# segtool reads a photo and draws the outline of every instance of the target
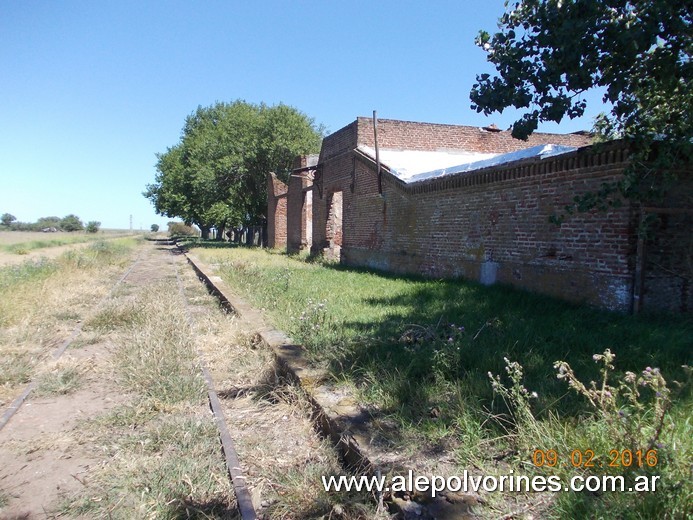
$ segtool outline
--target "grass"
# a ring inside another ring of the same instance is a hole
[[[91,432],[97,434],[96,441],[109,459],[109,463],[96,471],[86,483],[84,492],[65,501],[62,508],[63,514],[115,518],[235,518],[230,508],[229,497],[231,491],[218,452],[218,439],[215,425],[206,414],[183,408],[164,411],[152,406],[152,402],[144,400],[118,409],[90,426]]]
[[[88,242],[92,242],[125,235],[132,234],[127,232],[101,232],[93,234],[86,234],[83,232],[74,232],[70,233],[66,232],[49,233],[34,232],[0,231],[0,251],[4,251],[17,254],[25,254],[29,251],[46,248]]]
[[[34,391],[34,395],[39,396],[62,395],[70,394],[81,386],[82,381],[82,377],[87,367],[81,366],[75,363],[65,362],[59,362],[51,369],[46,371],[38,376],[36,389]]]
[[[68,252],[53,260],[28,261],[18,265],[0,268],[0,402],[6,402],[18,392],[18,386],[30,380],[37,364],[41,361],[71,333],[77,320],[86,317],[96,303],[107,293],[128,260],[136,241],[130,237],[94,243],[77,251]]]
[[[195,354],[193,331],[186,324],[185,311],[174,284],[163,281],[118,298],[84,325],[88,330],[109,334],[109,340],[118,346],[111,361],[111,371],[121,393],[130,397],[128,402],[87,424],[84,431],[85,438],[99,448],[110,462],[91,473],[82,492],[65,500],[61,509],[63,515],[117,518],[235,518],[233,496],[219,449],[218,431],[206,405],[206,391]]]
[[[461,468],[476,464],[490,472],[501,453],[508,467],[531,473],[536,471],[529,463],[533,450],[557,446],[569,454],[574,449],[594,449],[602,461],[610,450],[627,448],[609,436],[605,419],[589,406],[588,401],[555,376],[554,361],[567,360],[582,381],[599,380],[599,367],[591,357],[607,348],[616,353],[616,374],[622,376],[627,371],[638,373],[648,366],[660,368],[668,382],[685,380],[684,364],[691,364],[693,322],[686,316],[624,316],[503,287],[486,287],[461,281],[428,280],[308,262],[277,253],[241,248],[196,249],[195,253],[217,267],[222,278],[256,306],[265,310],[274,323],[306,346],[313,361],[328,366],[335,379],[355,389],[373,414],[396,427],[383,429],[384,440],[401,449],[453,449]],[[557,494],[550,514],[556,517],[595,516],[606,509],[623,518],[679,517],[691,496],[691,487],[682,454],[690,454],[692,434],[690,421],[691,388],[674,395],[673,407],[666,420],[662,463],[655,469],[677,490],[650,495],[614,494],[599,496],[588,494]],[[515,406],[495,395],[487,373],[501,375],[507,383],[505,358],[519,362],[524,371],[522,386],[538,395],[528,406],[530,420],[519,423]]]
[[[193,344],[193,338],[191,329],[185,326],[186,318],[180,307],[180,298],[176,295],[166,299],[163,289],[150,291],[140,300],[134,304],[143,311],[132,324],[136,326],[128,330],[126,334],[127,339],[116,353],[116,361],[121,381],[124,387],[140,395],[163,403],[172,404],[192,399],[203,401],[206,394]],[[147,310],[156,306],[157,310],[156,318]],[[186,371],[180,368],[187,367]]]

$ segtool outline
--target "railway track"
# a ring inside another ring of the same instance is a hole
[[[232,482],[240,514],[243,520],[256,520],[256,514],[251,495],[246,484],[246,478],[243,474],[237,452],[227,426],[225,418],[213,379],[203,354],[197,349],[197,354],[207,389],[209,404],[217,426],[227,469]],[[194,320],[181,278],[177,269],[175,269],[177,287],[185,309],[186,318],[190,326],[194,327]],[[166,243],[171,246],[176,245],[172,242]]]
[[[144,284],[150,285],[161,279],[175,284],[189,329],[197,328],[201,314],[190,301],[204,299],[207,311],[211,302],[216,302],[189,266],[172,242],[162,241],[146,245],[100,301],[93,306],[90,313],[74,328],[69,336],[47,357],[46,362],[59,361],[66,352],[74,352],[71,348],[81,336],[85,325],[122,294],[135,291]],[[288,513],[296,506],[279,504],[276,498],[267,499],[265,495],[273,493],[277,485],[274,476],[267,473],[273,466],[266,461],[245,461],[240,459],[227,423],[238,410],[229,405],[231,392],[226,387],[221,394],[216,390],[214,377],[203,352],[197,349],[197,363],[205,381],[209,408],[218,431],[219,446],[233,490],[234,506],[227,510],[224,517],[246,520],[272,517],[267,508],[281,508]],[[28,518],[38,517],[38,510],[51,511],[51,506],[46,503],[63,495],[70,481],[88,482],[93,467],[109,465],[108,460],[86,462],[79,467],[68,467],[61,476],[33,469],[35,449],[29,448],[25,458],[17,457],[15,465],[7,464],[0,472],[0,519],[12,518],[18,515]],[[12,453],[2,453],[2,448],[23,443],[21,432],[31,430],[37,434],[26,442],[35,443],[53,435],[61,426],[45,425],[53,416],[68,421],[70,412],[63,413],[52,408],[61,398],[49,399],[33,398],[32,394],[38,385],[33,379],[4,411],[0,424],[0,467],[4,457],[12,457]],[[305,409],[294,410],[291,404],[282,403],[283,408],[271,411],[280,417],[281,425],[273,418],[275,428],[273,441],[280,447],[266,447],[262,450],[274,450],[272,457],[283,470],[291,471],[312,455],[326,449],[312,429]],[[288,426],[292,421],[309,428],[301,441],[291,439],[292,443],[305,444],[307,453],[297,453],[294,459],[285,455],[293,450],[286,448],[284,434],[294,426]],[[235,428],[235,434],[242,437],[249,417],[267,427],[266,407],[258,410],[247,407],[240,412],[246,422]],[[101,407],[95,399],[88,416],[80,415],[80,420],[98,416],[114,404]],[[9,489],[9,509],[2,509],[3,488]],[[73,452],[57,455],[58,459],[79,459]],[[242,470],[250,465],[255,474],[252,479]],[[23,509],[25,499],[34,501],[33,508]],[[54,490],[46,490],[49,485],[60,490],[55,497]],[[254,440],[258,433],[250,433],[247,437]],[[248,484],[250,479],[256,484],[252,490]],[[217,308],[227,319],[229,314]],[[46,466],[42,455],[38,462]],[[69,421],[69,429],[77,426]],[[60,516],[72,516],[69,511]],[[267,492],[259,493],[260,487]],[[192,288],[196,295],[189,294]],[[280,495],[288,492],[278,491]]]
[[[36,387],[36,381],[31,381],[26,385],[24,389],[12,402],[4,411],[0,419],[0,431],[5,427],[26,401],[30,394]],[[116,290],[127,278],[139,262],[142,256],[141,252],[133,262],[125,271],[123,275],[119,278],[105,297],[99,302],[96,305],[93,312],[97,312],[101,308],[112,298]],[[68,348],[77,338],[81,332],[85,321],[80,321],[73,330],[69,337],[65,340],[51,353],[50,358],[55,361],[59,360]]]
[[[358,409],[343,406],[343,400],[335,402],[321,381],[321,377],[301,360],[300,350],[281,333],[265,325],[259,313],[231,296],[221,283],[179,250],[172,241],[160,241],[145,245],[137,257],[92,311],[95,316],[118,296],[118,292],[136,291],[156,283],[173,284],[183,311],[185,325],[197,339],[195,348],[196,364],[204,380],[209,408],[218,432],[218,444],[233,491],[222,517],[248,520],[271,518],[305,518],[319,515],[314,503],[321,503],[322,515],[338,518],[390,518],[381,493],[350,495],[345,504],[340,496],[328,495],[322,487],[319,475],[350,474],[375,475],[384,468],[370,450],[364,424],[347,420],[352,415],[358,419]],[[466,503],[452,511],[447,503],[429,502],[430,510],[388,495],[390,506],[398,500],[399,517],[407,518],[407,508],[423,518],[473,518]],[[31,382],[3,414],[0,431],[15,420],[32,421],[19,417],[37,383]],[[51,355],[52,360],[59,359],[79,337],[89,319],[84,319]],[[78,471],[70,469],[70,476],[81,483],[87,482],[96,463],[91,461]],[[227,340],[218,333],[241,325],[246,326],[245,340]],[[184,511],[194,510],[205,511],[209,505],[183,502]],[[4,519],[1,505],[3,483],[12,478],[0,470],[0,519]],[[39,416],[38,403],[26,414]],[[107,459],[97,463],[104,467],[111,463]],[[96,402],[92,415],[98,415]]]
[[[18,456],[15,464],[3,464],[3,457],[13,459],[12,447],[24,443],[27,429],[37,429],[37,435],[25,440],[31,443],[42,442],[42,438],[52,436],[60,426],[46,425],[46,419],[65,414],[48,409],[50,401],[59,402],[61,398],[32,400],[32,394],[37,388],[38,384],[35,376],[0,415],[0,447],[9,447],[8,452],[0,454],[0,488],[0,519],[39,516],[39,510],[47,511],[46,504],[36,492],[40,480],[52,487],[61,489],[70,478],[82,482],[83,474],[89,473],[78,468],[67,468],[63,476],[52,474],[39,468],[33,470],[31,454],[36,450],[31,448],[25,460]],[[179,275],[174,256],[169,252],[173,243],[168,241],[156,241],[143,246],[133,261],[113,285],[105,296],[93,306],[89,315],[80,321],[67,338],[45,358],[43,364],[58,362],[82,334],[85,325],[113,302],[116,294],[120,289],[131,290],[169,277],[177,283],[179,297],[184,307],[189,326],[193,327],[194,322]],[[254,520],[256,516],[250,495],[244,484],[237,455],[234,449],[211,377],[204,361],[201,356],[198,363],[204,378],[213,419],[219,431],[219,437],[228,471],[233,486],[239,514],[242,520]],[[97,404],[86,419],[98,416],[102,411]],[[73,458],[73,454],[62,453],[57,458]],[[53,488],[47,494],[47,498],[54,498]],[[42,366],[34,367],[34,373],[41,372]],[[29,493],[23,493],[22,488],[32,489]],[[9,509],[2,508],[9,501]],[[11,490],[6,493],[3,488]],[[49,481],[55,480],[55,485]]]

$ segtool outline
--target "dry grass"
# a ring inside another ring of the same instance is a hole
[[[187,297],[196,303],[192,310],[201,308],[205,310],[196,314],[196,343],[210,367],[238,453],[256,504],[265,519],[282,519],[332,518],[337,519],[378,518],[372,497],[361,494],[327,494],[322,487],[321,476],[344,474],[334,449],[315,432],[310,418],[311,408],[301,389],[277,376],[273,354],[255,342],[252,335],[242,329],[235,318],[223,312],[191,273],[186,273],[183,278]]]
[[[207,407],[203,381],[195,355],[193,335],[185,320],[185,311],[175,285],[166,280],[166,273],[159,273],[163,281],[132,289],[121,295],[86,324],[89,330],[105,333],[117,347],[111,360],[111,370],[121,392],[130,396],[129,401],[85,425],[82,441],[90,444],[109,461],[87,475],[82,492],[67,499],[62,506],[63,515],[105,518],[236,518],[233,494],[220,453],[217,429]]]
[[[34,396],[63,395],[70,394],[81,386],[85,373],[93,368],[94,364],[92,360],[82,360],[67,359],[60,360],[40,368],[35,378],[37,385],[34,391]]]
[[[0,269],[0,404],[4,404],[16,394],[19,386],[31,379],[34,368],[68,337],[78,324],[109,291],[129,260],[134,241],[127,240],[105,246],[95,244],[78,252],[67,254],[53,261],[34,263]]]
[[[24,245],[36,242],[59,245],[89,241],[101,240],[105,238],[113,238],[121,236],[131,235],[131,232],[120,230],[105,230],[95,234],[87,234],[83,232],[61,232],[49,233],[25,231],[0,231],[0,247],[5,246]]]

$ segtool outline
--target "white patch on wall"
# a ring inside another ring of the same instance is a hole
[[[623,311],[628,309],[630,305],[631,293],[631,286],[630,282],[621,278],[615,278],[610,280],[610,282],[604,291],[600,295],[600,299],[607,308],[612,310]]]
[[[487,260],[481,263],[480,276],[480,283],[487,286],[492,285],[496,283],[499,263],[489,260]]]

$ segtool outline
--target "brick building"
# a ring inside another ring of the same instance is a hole
[[[288,252],[297,252],[304,249],[310,249],[312,242],[312,214],[313,176],[318,160],[318,155],[298,156],[293,164],[294,168],[287,184],[282,181],[273,173],[268,174],[268,223],[267,227],[268,241],[268,246],[272,248],[286,248]]]
[[[617,143],[593,147],[585,134],[534,134],[522,142],[497,129],[384,120],[377,121],[377,153],[373,119],[361,118],[324,139],[319,158],[304,158],[298,163],[288,187],[270,174],[268,210],[270,245],[294,251],[304,248],[338,258],[344,264],[438,277],[462,277],[488,284],[499,282],[566,299],[622,311],[643,307],[685,311],[692,309],[690,184],[663,208],[648,209],[662,215],[657,233],[648,243],[638,241],[637,228],[641,214],[628,204],[606,211],[572,215],[559,226],[548,220],[581,193],[598,191],[603,183],[619,179],[627,162],[627,151]]]

